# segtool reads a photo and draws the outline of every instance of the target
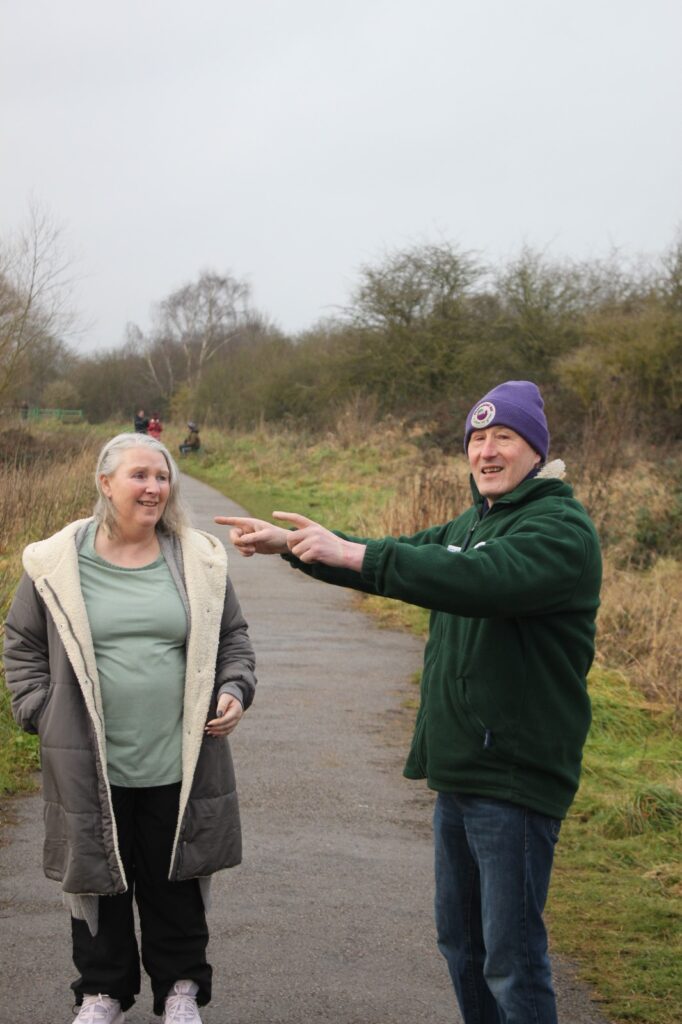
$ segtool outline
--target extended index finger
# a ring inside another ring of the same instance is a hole
[[[314,521],[300,514],[278,511],[274,511],[272,514],[272,518],[288,521],[299,528],[303,528],[312,525],[316,525]]]
[[[253,523],[253,519],[245,517],[217,516],[214,516],[214,522],[223,525],[227,525],[243,527],[247,526]]]

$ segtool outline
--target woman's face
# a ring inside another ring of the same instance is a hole
[[[113,503],[119,528],[145,528],[154,529],[162,516],[170,493],[170,475],[164,454],[142,447],[123,450],[117,469],[109,475],[101,474],[100,479],[103,492]]]

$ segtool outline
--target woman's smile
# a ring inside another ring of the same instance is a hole
[[[114,473],[102,477],[102,490],[115,506],[118,528],[141,526],[145,528],[155,527],[163,514],[170,492],[170,476],[165,457],[162,453],[143,447],[126,449]]]

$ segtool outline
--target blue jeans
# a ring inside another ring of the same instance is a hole
[[[548,889],[555,845],[559,837],[560,821],[505,801],[440,792],[435,803],[434,824],[436,887],[435,909],[438,945],[446,959],[465,1024],[556,1024],[557,1019],[546,932],[542,916]]]

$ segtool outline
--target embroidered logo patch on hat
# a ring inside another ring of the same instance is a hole
[[[496,407],[491,401],[483,401],[479,405],[472,414],[471,421],[473,429],[481,429],[487,427],[495,417],[496,413]]]

